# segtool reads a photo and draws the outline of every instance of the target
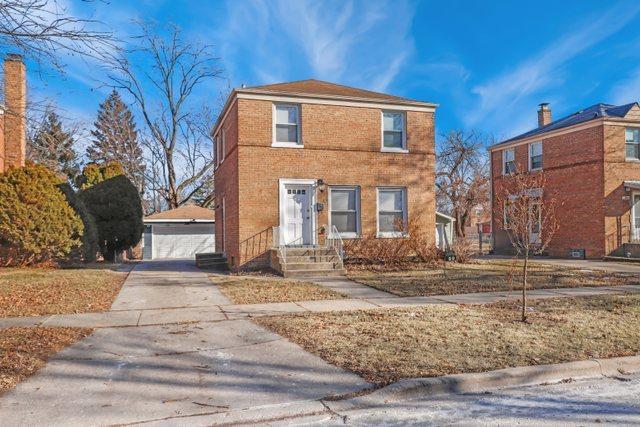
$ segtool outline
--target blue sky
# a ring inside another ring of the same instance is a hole
[[[453,129],[474,129],[503,139],[536,126],[536,107],[541,102],[550,102],[555,118],[599,102],[622,103],[640,100],[640,2],[591,0],[522,2],[518,1],[312,1],[258,0],[198,1],[160,0],[92,2],[66,0],[69,13],[101,20],[123,38],[138,33],[131,20],[151,20],[174,23],[182,28],[186,37],[214,45],[224,67],[226,80],[206,87],[212,92],[198,94],[203,99],[215,99],[220,86],[258,85],[282,81],[316,78],[438,103],[437,133]],[[109,90],[98,85],[99,73],[96,64],[75,59],[70,59],[64,75],[30,65],[29,77],[32,96],[52,98],[63,109],[67,119],[92,122],[98,104]]]

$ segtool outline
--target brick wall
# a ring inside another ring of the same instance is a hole
[[[604,188],[603,149],[603,125],[543,139],[543,167],[546,178],[545,197],[554,197],[563,203],[555,209],[559,228],[548,248],[548,254],[555,256],[567,257],[570,248],[585,248],[588,257],[593,258],[601,257],[605,254],[604,223],[604,215],[605,209],[603,200]],[[502,170],[502,151],[493,151],[492,156],[494,214],[493,219],[494,241],[496,252],[507,251],[510,245],[502,226],[502,208],[495,200],[501,190]],[[526,169],[528,162],[528,145],[516,146],[516,160],[520,168]]]
[[[328,185],[354,185],[360,187],[361,209],[361,232],[366,235],[376,231],[376,186],[405,186],[407,190],[409,220],[419,220],[428,232],[434,234],[435,224],[434,173],[434,119],[431,113],[407,112],[407,146],[410,154],[381,153],[381,114],[380,109],[309,104],[301,104],[301,131],[304,149],[272,147],[272,105],[271,101],[239,99],[237,103],[238,131],[238,233],[240,263],[249,262],[256,254],[248,250],[250,242],[262,241],[263,236],[269,237],[268,230],[279,224],[279,178],[322,179]],[[326,225],[328,221],[328,188],[323,191],[316,190],[317,202],[325,203],[325,210],[317,215],[317,225]],[[217,174],[216,187],[220,180]]]
[[[615,250],[624,243],[628,242],[631,234],[631,205],[633,192],[626,192],[623,186],[623,181],[640,181],[640,161],[625,161],[625,127],[606,125],[604,129],[604,195],[605,249],[607,254]]]
[[[25,116],[26,102],[26,88],[25,67],[20,56],[16,55],[9,55],[4,63],[4,72],[5,92],[4,101],[6,109],[4,116],[4,168],[11,166],[24,166],[25,162],[26,146],[26,120]]]
[[[237,108],[234,104],[231,108],[223,125],[225,132],[225,158],[216,170],[214,182],[215,188],[216,248],[217,252],[226,252],[229,261],[238,259],[238,185],[238,161],[237,138]],[[224,219],[223,216],[223,200],[224,202]]]

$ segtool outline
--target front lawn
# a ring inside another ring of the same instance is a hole
[[[548,364],[588,359],[634,355],[640,353],[640,295],[626,295],[535,300],[531,304],[530,324],[520,323],[518,303],[513,301],[480,306],[435,305],[421,308],[327,313],[311,313],[255,318],[254,321],[274,331],[333,364],[354,372],[368,380],[382,385],[402,378],[439,376],[449,374],[486,371],[516,366]]]
[[[105,311],[109,309],[127,276],[127,272],[115,271],[107,266],[97,264],[75,268],[53,269],[23,268],[0,268],[0,317],[25,316],[34,316]]]
[[[319,300],[339,299],[346,296],[320,285],[313,283],[296,280],[273,277],[263,277],[251,276],[245,277],[212,275],[211,279],[234,304],[252,304]]]
[[[467,264],[447,263],[445,267],[432,267],[416,268],[403,271],[370,271],[358,268],[350,268],[348,275],[350,279],[375,288],[401,296],[414,296],[447,295],[479,292],[521,290],[521,264],[507,261],[501,262],[482,262],[475,264]],[[536,289],[571,287],[587,287],[610,286],[629,284],[640,284],[640,279],[637,274],[610,273],[601,271],[586,271],[533,263],[529,271],[529,288]]]
[[[91,333],[91,329],[73,328],[9,328],[0,330],[0,393],[5,392],[27,377],[33,374],[45,364],[48,358],[67,346]]]

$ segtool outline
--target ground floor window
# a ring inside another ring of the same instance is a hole
[[[377,233],[379,237],[397,237],[405,234],[407,222],[407,211],[406,188],[402,187],[384,187],[378,189],[377,199],[378,213],[378,222]]]
[[[329,222],[330,227],[335,226],[342,237],[353,238],[359,236],[360,232],[360,196],[358,187],[334,186],[329,188],[329,207],[330,209]]]

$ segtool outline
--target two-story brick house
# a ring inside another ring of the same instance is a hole
[[[230,94],[214,130],[216,158],[215,180],[216,200],[216,251],[224,253],[231,268],[252,268],[269,264],[271,248],[285,245],[312,247],[320,242],[322,234],[336,228],[343,239],[374,235],[380,238],[393,238],[402,236],[402,223],[417,222],[428,232],[435,234],[434,159],[434,116],[436,105],[316,80],[294,82],[236,89]]]
[[[538,128],[490,147],[492,188],[492,221],[494,250],[499,253],[509,251],[510,243],[504,227],[505,209],[498,201],[502,182],[510,172],[517,170],[532,173],[541,170],[545,173],[545,191],[563,202],[556,210],[555,215],[559,228],[548,247],[548,253],[553,256],[568,257],[572,249],[584,249],[587,258],[599,258],[609,255],[626,255],[630,249],[628,242],[640,240],[640,133],[640,108],[636,102],[625,105],[597,104],[555,121],[551,121],[551,111],[548,104],[541,104],[538,113]]]

